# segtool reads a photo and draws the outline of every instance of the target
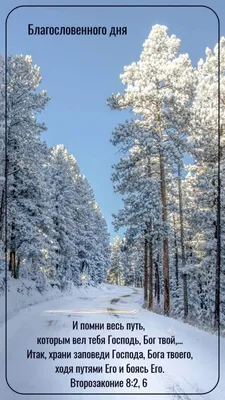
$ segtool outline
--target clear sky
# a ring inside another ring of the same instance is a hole
[[[112,93],[123,92],[123,86],[118,76],[123,72],[123,67],[134,61],[138,61],[142,49],[142,45],[154,24],[162,24],[168,26],[170,34],[174,34],[182,40],[181,52],[189,53],[194,65],[204,54],[206,46],[213,48],[217,41],[217,18],[210,10],[203,8],[92,8],[26,8],[16,9],[9,17],[8,26],[8,54],[32,54],[33,62],[40,66],[43,79],[41,88],[46,89],[51,99],[42,115],[42,119],[48,127],[48,131],[44,133],[43,137],[50,146],[63,143],[76,158],[82,172],[87,178],[94,190],[96,198],[108,223],[110,233],[113,235],[112,216],[122,205],[120,195],[114,193],[110,179],[112,171],[111,167],[118,158],[116,150],[109,141],[113,128],[120,122],[129,117],[128,112],[110,111],[106,104],[107,97]],[[28,36],[28,23],[37,26],[105,26],[109,32],[112,26],[127,26],[128,35],[115,37],[103,36]],[[203,3],[212,7],[219,15],[221,22],[221,34],[225,35],[225,2],[216,0]],[[1,16],[1,34],[4,35],[4,19],[8,12],[20,3],[10,0],[0,6]],[[31,1],[26,4],[76,4],[76,2],[54,1],[42,2],[38,1]],[[172,4],[194,4],[197,2],[181,1]],[[97,4],[92,1],[80,1],[79,4]],[[123,4],[139,4],[131,0]],[[99,4],[111,4],[106,1],[99,1]],[[111,1],[112,4],[122,4],[122,2]],[[4,51],[4,40],[0,51]],[[144,1],[140,4],[154,4]],[[162,4],[157,0],[156,4]],[[163,4],[169,4],[166,0]]]

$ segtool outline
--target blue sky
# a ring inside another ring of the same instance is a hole
[[[110,111],[106,104],[107,97],[113,92],[122,92],[123,88],[119,76],[123,71],[124,66],[138,60],[142,49],[142,45],[154,24],[162,24],[168,26],[170,34],[174,34],[182,40],[181,52],[189,53],[194,65],[204,54],[206,46],[212,48],[217,41],[217,20],[215,16],[210,10],[203,8],[103,8],[21,8],[16,10],[10,15],[8,23],[8,54],[32,54],[33,62],[40,66],[43,79],[42,88],[46,89],[51,99],[42,115],[42,119],[48,127],[48,131],[44,133],[43,138],[51,146],[62,142],[76,158],[82,172],[87,178],[94,190],[96,198],[108,223],[110,233],[113,235],[112,219],[111,214],[116,212],[122,205],[120,194],[114,194],[110,177],[112,171],[111,167],[118,158],[116,150],[109,141],[113,128],[120,122],[129,117],[128,112],[122,112]],[[106,26],[109,32],[112,26],[127,26],[128,32],[127,36],[108,37],[110,36],[28,36],[27,27],[29,23],[38,26]],[[223,0],[204,3],[216,9],[221,21],[221,33],[224,34],[225,6]],[[7,4],[1,4],[1,33],[4,34],[3,26],[5,17],[10,10],[20,4],[14,1],[8,1]],[[58,1],[49,1],[48,4],[63,4]],[[43,4],[39,1],[34,2],[30,1],[29,4]],[[96,3],[83,1],[82,4],[94,4]],[[135,4],[134,0],[123,4]],[[0,51],[4,51],[4,41]],[[70,1],[66,4],[77,4]],[[107,4],[107,1],[102,2],[98,4]]]

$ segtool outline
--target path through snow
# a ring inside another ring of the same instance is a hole
[[[8,320],[8,382],[14,390],[24,393],[81,393],[75,397],[64,395],[59,396],[53,395],[40,396],[22,395],[17,394],[8,387],[4,379],[4,324],[0,325],[0,398],[4,400],[25,399],[95,399],[121,399],[125,397],[116,393],[131,393],[124,398],[131,399],[167,399],[188,400],[192,399],[221,400],[225,399],[225,339],[221,339],[221,377],[219,385],[209,394],[195,396],[181,393],[200,393],[209,391],[214,387],[217,380],[217,336],[210,334],[178,321],[146,311],[141,308],[142,298],[142,290],[125,287],[119,287],[107,285],[103,291],[89,291],[81,295],[79,291],[77,296],[63,297],[30,307]],[[144,352],[145,359],[136,360],[117,358],[104,360],[86,359],[27,359],[27,350],[39,351],[44,352],[47,357],[49,352],[55,352],[64,351],[69,352],[110,351],[111,356],[113,348],[120,352]],[[70,344],[54,346],[49,344],[37,345],[37,337],[86,337],[94,337],[98,334],[105,338],[107,344],[109,334],[115,337],[136,337],[141,344],[134,346],[114,344],[97,345],[91,344]],[[129,377],[135,385],[135,378],[138,378],[137,388],[84,388],[70,388],[70,378],[78,380],[123,380],[125,386]],[[104,369],[102,373],[86,374],[63,374],[55,373],[55,366],[86,366],[90,365],[99,366],[109,364],[116,367],[117,371],[113,374],[106,373]],[[120,323],[124,326],[124,330],[101,331],[87,330],[72,330],[72,321],[80,323],[113,323]],[[152,364],[162,366],[164,373],[132,374],[118,372],[119,367],[126,364],[140,366],[145,365],[150,369]],[[148,359],[147,353],[151,349],[155,352],[181,351],[191,352],[194,359]],[[150,345],[143,344],[143,334],[152,337],[168,337],[175,334],[176,341],[184,343],[180,345]],[[146,330],[126,330],[126,323],[140,323]],[[177,395],[167,395],[161,396],[153,395],[144,397],[141,393],[163,393],[176,393]],[[88,392],[113,394],[112,396],[102,395],[88,396]],[[148,380],[147,388],[141,387],[144,377]]]

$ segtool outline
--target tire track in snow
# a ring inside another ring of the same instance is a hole
[[[117,310],[111,308],[107,308],[107,310],[109,314],[118,318],[119,318],[119,316],[116,312]]]

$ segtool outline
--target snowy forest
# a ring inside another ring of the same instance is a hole
[[[218,326],[219,316],[221,311],[221,325],[225,326],[225,250],[224,246],[225,234],[225,199],[224,195],[225,155],[224,125],[225,121],[225,37],[221,38],[220,44],[215,46],[213,50],[206,48],[205,59],[201,59],[194,67],[188,54],[181,53],[181,41],[174,35],[169,36],[167,26],[155,25],[143,45],[143,49],[139,60],[124,68],[120,78],[125,87],[124,93],[112,94],[108,99],[108,105],[113,110],[130,110],[131,118],[115,127],[111,141],[122,157],[113,168],[112,179],[115,191],[123,196],[123,207],[114,217],[114,225],[117,231],[122,227],[125,231],[124,237],[117,236],[111,246],[111,265],[108,276],[109,282],[144,287],[144,302],[147,309],[198,323],[202,326]],[[220,127],[219,122],[218,77],[220,77]],[[221,231],[221,252],[217,251],[218,235]],[[221,136],[220,159],[218,144],[218,131],[219,127]],[[218,208],[221,214],[221,223],[218,228],[218,213]],[[221,172],[221,182],[218,182],[218,166]],[[220,54],[220,72],[218,68],[218,58]],[[220,196],[218,196],[218,184],[220,189]],[[221,253],[221,269],[219,257]]]
[[[112,168],[112,182],[115,192],[123,197],[123,206],[114,217],[115,231],[125,232],[114,237],[111,244],[106,221],[95,199],[94,191],[80,169],[74,156],[61,144],[50,148],[42,137],[47,128],[40,120],[40,116],[50,99],[45,91],[38,90],[42,77],[38,66],[33,64],[31,56],[9,56],[7,60],[0,59],[0,249],[0,291],[4,291],[5,251],[8,259],[7,269],[11,280],[27,278],[35,282],[39,292],[44,291],[46,285],[57,286],[62,291],[72,283],[78,287],[84,280],[94,285],[106,282],[111,284],[132,286],[143,289],[144,308],[211,327],[217,327],[220,315],[221,324],[225,327],[225,198],[224,194],[225,160],[225,136],[223,128],[225,121],[225,37],[212,49],[206,49],[204,58],[194,66],[188,54],[181,53],[181,40],[174,35],[169,36],[167,26],[154,25],[144,45],[139,60],[124,68],[120,78],[125,87],[124,93],[112,94],[106,101],[111,110],[130,110],[131,119],[117,125],[111,136],[112,151],[116,150],[121,155],[118,161]],[[218,236],[221,232],[221,262],[218,262]],[[220,165],[218,155],[218,129],[221,133]],[[218,100],[218,76],[220,80],[220,104]],[[218,227],[218,207],[221,214],[221,225]],[[218,166],[221,170],[221,182],[218,182]],[[220,49],[220,72],[217,66]],[[5,109],[5,86],[7,90],[7,101]],[[7,73],[5,77],[5,62],[7,62]],[[221,193],[218,197],[218,183]]]
[[[50,99],[45,91],[38,91],[41,80],[40,68],[32,63],[32,57],[20,55],[14,57],[10,56],[7,61],[7,110],[4,111],[5,89],[4,60],[1,56],[0,74],[1,84],[1,133],[0,137],[1,143],[1,168],[0,172],[1,180],[0,232],[1,246],[1,289],[4,284],[4,248],[6,228],[7,228],[7,254],[9,275],[16,279],[23,278],[35,281],[37,289],[41,292],[45,290],[45,286],[50,283],[52,287],[56,286],[61,290],[66,289],[72,282],[76,287],[84,279],[95,285],[104,281],[109,263],[110,250],[109,245],[109,236],[106,222],[95,199],[93,191],[86,178],[82,175],[76,160],[63,145],[58,145],[52,148],[48,147],[41,137],[46,128],[44,124],[38,121],[38,117]],[[7,163],[5,155],[5,128],[7,131]],[[5,175],[7,179],[7,200],[5,194]],[[7,111],[7,126],[5,127],[5,111]]]

